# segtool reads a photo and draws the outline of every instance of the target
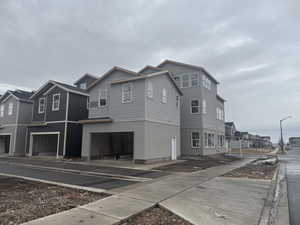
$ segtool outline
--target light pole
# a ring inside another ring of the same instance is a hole
[[[287,116],[289,117],[286,117],[280,120],[280,125],[281,139],[280,143],[281,141],[280,145],[281,143],[281,152],[284,153],[284,148],[283,139],[283,135],[282,122],[288,119],[292,118],[292,116]]]

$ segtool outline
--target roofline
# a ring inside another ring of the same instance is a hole
[[[10,97],[14,97],[17,101],[28,102],[28,103],[32,103],[32,101],[28,99],[22,98],[20,98],[13,94],[13,91],[9,90],[7,90],[0,98],[0,103],[3,103],[7,101]],[[2,98],[8,93],[9,94],[6,98]]]
[[[206,70],[202,67],[190,64],[179,62],[167,59],[165,60],[158,65],[157,67],[159,67],[166,63],[171,63],[183,66],[190,67],[198,69],[202,71],[208,76],[217,84],[219,84],[219,81],[218,81]]]
[[[83,79],[85,77],[89,77],[93,78],[98,79],[99,77],[94,76],[88,73],[86,73],[83,75],[77,80],[72,84],[77,85],[75,84],[79,83],[79,81]]]
[[[226,100],[219,95],[217,93],[216,97],[220,100],[224,102],[226,102]]]
[[[162,71],[153,73],[137,77],[131,78],[128,79],[115,81],[111,82],[112,85],[117,84],[125,83],[127,82],[143,79],[145,79],[157,76],[163,75],[167,75],[177,90],[180,95],[183,95],[182,91],[180,89],[177,85],[175,81],[171,75],[169,71],[165,70]]]
[[[104,79],[105,78],[114,71],[120,71],[131,74],[135,76],[139,76],[143,74],[140,74],[133,71],[122,68],[122,67],[115,66],[113,67],[109,70],[106,72],[100,77],[89,86],[86,90],[89,90]]]
[[[49,84],[51,84],[57,86],[62,89],[68,92],[69,92],[81,95],[88,96],[90,95],[88,94],[87,94],[74,90],[68,89],[68,88],[61,85],[55,81],[51,80],[50,80],[47,82],[36,91],[30,98],[31,99],[32,99],[45,87]]]
[[[148,68],[155,69],[161,71],[165,70],[161,68],[159,68],[151,65],[147,65],[144,67],[139,71],[137,72],[140,73]]]

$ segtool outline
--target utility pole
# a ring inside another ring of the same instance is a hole
[[[292,116],[289,116],[280,120],[280,130],[281,136],[280,141],[281,153],[284,153],[284,146],[283,137],[283,133],[282,122],[288,119],[292,118]]]

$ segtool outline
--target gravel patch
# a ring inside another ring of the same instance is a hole
[[[43,217],[86,204],[108,196],[107,194],[92,193],[86,191],[68,188],[37,182],[14,178],[0,176],[0,225],[13,225],[22,223]]]
[[[134,216],[130,218],[125,221],[118,224],[119,225],[193,225],[178,216],[167,210],[158,206],[155,207]]]

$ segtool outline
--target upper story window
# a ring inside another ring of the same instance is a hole
[[[99,92],[99,97],[98,106],[100,107],[104,107],[108,105],[108,93],[107,89],[101,89]]]
[[[162,103],[166,104],[167,102],[167,91],[164,87],[162,90]]]
[[[38,113],[40,113],[40,114],[45,112],[45,98],[43,97],[44,98],[40,98],[39,101],[38,109]]]
[[[216,111],[217,115],[217,119],[220,120],[224,120],[224,110],[218,107],[217,107]]]
[[[207,105],[206,100],[203,100],[202,104],[203,106],[202,105],[203,113],[204,114],[208,113],[207,112]]]
[[[205,75],[204,74],[202,78],[203,84],[203,86],[209,90],[211,89],[211,80]]]
[[[133,87],[132,83],[125,83],[127,84],[123,84],[122,87],[122,103],[128,103],[132,102],[133,94]]]
[[[182,75],[182,80],[181,87],[183,88],[194,87],[198,87],[199,85],[199,74],[197,73],[193,73],[191,74],[186,74]]]
[[[147,97],[149,98],[153,98],[153,85],[151,81],[148,81],[147,84]]]
[[[80,86],[81,89],[86,89],[87,86],[86,83],[81,83]]]
[[[4,105],[0,105],[0,117],[4,117]]]
[[[200,146],[200,133],[198,132],[192,132],[191,135],[191,142],[192,148],[199,148]]]
[[[180,108],[180,97],[178,96],[176,96],[176,107],[179,108]]]
[[[52,111],[59,111],[60,105],[60,94],[54,94],[52,97]]]
[[[192,99],[191,102],[191,114],[199,114],[200,112],[200,100],[198,99]]]
[[[9,103],[8,108],[8,115],[12,115],[13,113],[13,103]]]

